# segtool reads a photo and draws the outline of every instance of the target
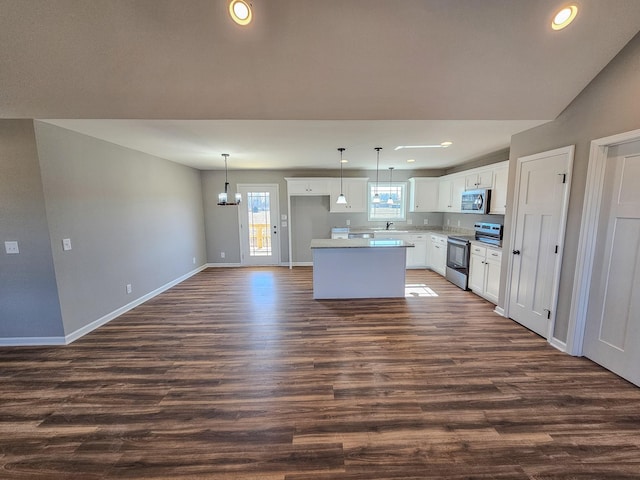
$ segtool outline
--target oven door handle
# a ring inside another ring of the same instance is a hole
[[[465,247],[469,245],[469,242],[467,241],[460,240],[449,238],[447,239],[448,243],[452,243],[451,244],[460,246]]]

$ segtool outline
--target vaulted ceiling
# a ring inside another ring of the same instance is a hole
[[[199,168],[221,168],[221,153],[230,153],[233,168],[337,168],[337,147],[347,147],[348,168],[371,167],[375,159],[374,146],[382,146],[385,164],[403,168],[410,157],[417,161],[410,168],[440,168],[462,163],[476,157],[508,146],[511,135],[555,118],[640,29],[640,0],[578,0],[579,12],[575,22],[561,32],[550,29],[551,17],[564,2],[549,0],[253,0],[254,21],[245,28],[230,22],[226,0],[60,0],[54,1],[0,0],[0,117],[52,120],[60,126]],[[453,141],[448,149],[394,150],[397,145],[436,144]]]

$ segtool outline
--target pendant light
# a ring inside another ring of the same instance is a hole
[[[372,203],[376,204],[380,203],[380,197],[378,192],[379,174],[379,161],[380,151],[383,147],[374,147],[377,152],[376,174],[376,185],[375,192],[374,196],[372,200]]]
[[[394,204],[392,196],[392,174],[394,167],[389,167],[390,172],[389,189],[389,196],[387,202],[388,205],[392,205]]]
[[[218,194],[218,205],[227,206],[239,205],[241,202],[241,194],[236,192],[235,197],[235,202],[228,202],[228,185],[229,187],[228,177],[227,160],[230,155],[228,154],[221,154],[224,158],[225,168],[225,177],[224,192]]]
[[[341,181],[340,188],[340,194],[337,199],[336,203],[339,204],[347,204],[347,202],[346,198],[343,193],[343,162],[344,164],[343,157],[343,153],[345,149],[345,148],[340,147],[342,148],[337,148],[340,153],[340,183]]]

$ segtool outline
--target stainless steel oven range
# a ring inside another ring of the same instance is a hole
[[[503,226],[499,224],[485,223],[475,223],[475,236],[448,236],[446,278],[454,284],[465,290],[468,290],[468,282],[470,259],[470,241],[474,240],[497,246],[502,246]]]
[[[470,255],[470,240],[476,238],[465,236],[448,236],[447,245],[446,279],[464,290],[468,290],[468,282]]]

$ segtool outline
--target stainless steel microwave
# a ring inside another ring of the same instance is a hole
[[[476,190],[471,190],[462,192],[461,209],[461,213],[470,213],[485,214],[489,213],[490,196],[491,190],[489,189],[480,189]]]

